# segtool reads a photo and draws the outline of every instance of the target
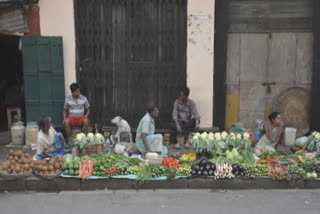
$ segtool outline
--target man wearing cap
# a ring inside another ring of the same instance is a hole
[[[64,105],[63,118],[63,122],[65,127],[66,133],[68,140],[68,145],[70,145],[71,141],[71,127],[74,126],[78,126],[82,127],[82,131],[85,133],[89,132],[88,131],[88,117],[90,113],[90,108],[89,110],[90,105],[86,97],[81,94],[80,93],[80,89],[79,84],[75,83],[70,84],[70,88],[72,95],[66,97]]]

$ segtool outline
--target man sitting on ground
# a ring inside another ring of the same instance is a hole
[[[170,134],[171,139],[170,142],[176,144],[176,149],[180,149],[180,145],[177,142],[177,133],[180,134],[184,135],[185,141],[188,139],[189,132],[191,131],[195,131],[199,128],[200,118],[195,104],[192,100],[188,98],[190,92],[189,88],[185,88],[180,91],[180,97],[175,100],[174,105],[172,116],[173,116],[173,122],[171,125],[171,136]],[[190,147],[190,143],[186,142],[184,147],[188,148]]]
[[[55,130],[51,125],[51,118],[47,116],[42,116],[39,121],[39,124],[40,130],[37,137],[37,154],[35,155],[35,159],[38,160],[42,160],[46,158],[49,158],[53,156],[62,156],[64,151],[65,143],[62,133],[58,132],[58,134]]]
[[[154,106],[150,108],[149,108],[147,113],[145,115],[140,121],[137,129],[136,136],[136,146],[139,151],[144,154],[148,153],[149,152],[153,152],[160,153],[160,157],[164,157],[166,156],[168,152],[167,148],[163,144],[163,136],[160,134],[154,134],[155,130],[155,123],[154,118],[158,117],[159,112],[158,107]]]
[[[90,113],[90,108],[89,110],[90,105],[86,97],[81,94],[80,93],[80,88],[78,84],[73,82],[70,86],[70,88],[72,95],[66,97],[64,105],[63,118],[63,122],[65,127],[66,133],[68,140],[68,146],[70,146],[71,140],[71,127],[74,126],[78,126],[82,127],[82,131],[85,133],[89,132],[88,131],[88,117]]]

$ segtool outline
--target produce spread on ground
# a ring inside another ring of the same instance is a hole
[[[97,143],[101,141],[102,135],[96,135],[96,141],[91,134],[88,138],[85,134],[78,135],[75,144],[84,152],[82,155],[74,157],[54,157],[48,160],[36,161],[32,159],[31,155],[25,152],[10,149],[4,160],[0,166],[0,173],[3,177],[7,175],[18,176],[32,170],[37,175],[41,175],[40,179],[52,175],[60,175],[62,177],[66,177],[86,179],[109,178],[107,177],[120,178],[136,179],[141,182],[145,182],[151,179],[171,179],[183,177],[206,177],[214,179],[231,179],[237,177],[244,177],[252,179],[258,177],[268,177],[274,180],[287,180],[291,182],[301,179],[318,179],[320,176],[320,157],[318,156],[320,149],[320,134],[316,132],[311,134],[308,138],[307,142],[296,153],[284,155],[279,155],[275,152],[267,151],[263,152],[259,158],[255,157],[251,148],[251,141],[249,133],[237,134],[224,132],[220,133],[195,133],[191,142],[195,153],[183,154],[179,160],[169,157],[165,157],[158,161],[154,161],[159,159],[157,154],[150,153],[146,155],[146,160],[112,153],[90,154],[85,154],[85,148],[86,142]]]

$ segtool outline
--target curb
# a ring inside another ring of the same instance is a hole
[[[102,190],[107,189],[114,190],[133,189],[137,190],[142,189],[231,189],[235,190],[240,189],[313,189],[320,188],[320,181],[314,180],[301,180],[294,183],[290,183],[287,181],[274,181],[268,178],[258,178],[254,179],[236,178],[229,180],[215,180],[207,178],[184,178],[173,180],[151,180],[141,185],[138,180],[122,179],[116,179],[108,178],[110,179],[89,180],[83,181],[79,179],[69,178],[57,178],[53,180],[44,180],[34,177],[30,177],[26,179],[11,181],[0,179],[0,192],[9,191],[30,191],[51,192],[83,190]]]

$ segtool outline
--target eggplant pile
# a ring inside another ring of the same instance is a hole
[[[244,168],[241,164],[237,163],[233,163],[232,166],[232,174],[236,176],[244,176]]]
[[[233,169],[231,164],[229,163],[225,163],[221,164],[217,164],[215,174],[215,179],[224,179],[226,178],[231,179],[232,177],[232,169]]]
[[[319,178],[320,176],[320,163],[315,163],[313,164],[312,165],[312,170],[315,171],[315,172]]]
[[[192,176],[214,176],[214,173],[216,169],[216,165],[207,159],[205,158],[201,158],[201,159],[197,161],[197,163],[192,166],[192,173],[191,171]]]

